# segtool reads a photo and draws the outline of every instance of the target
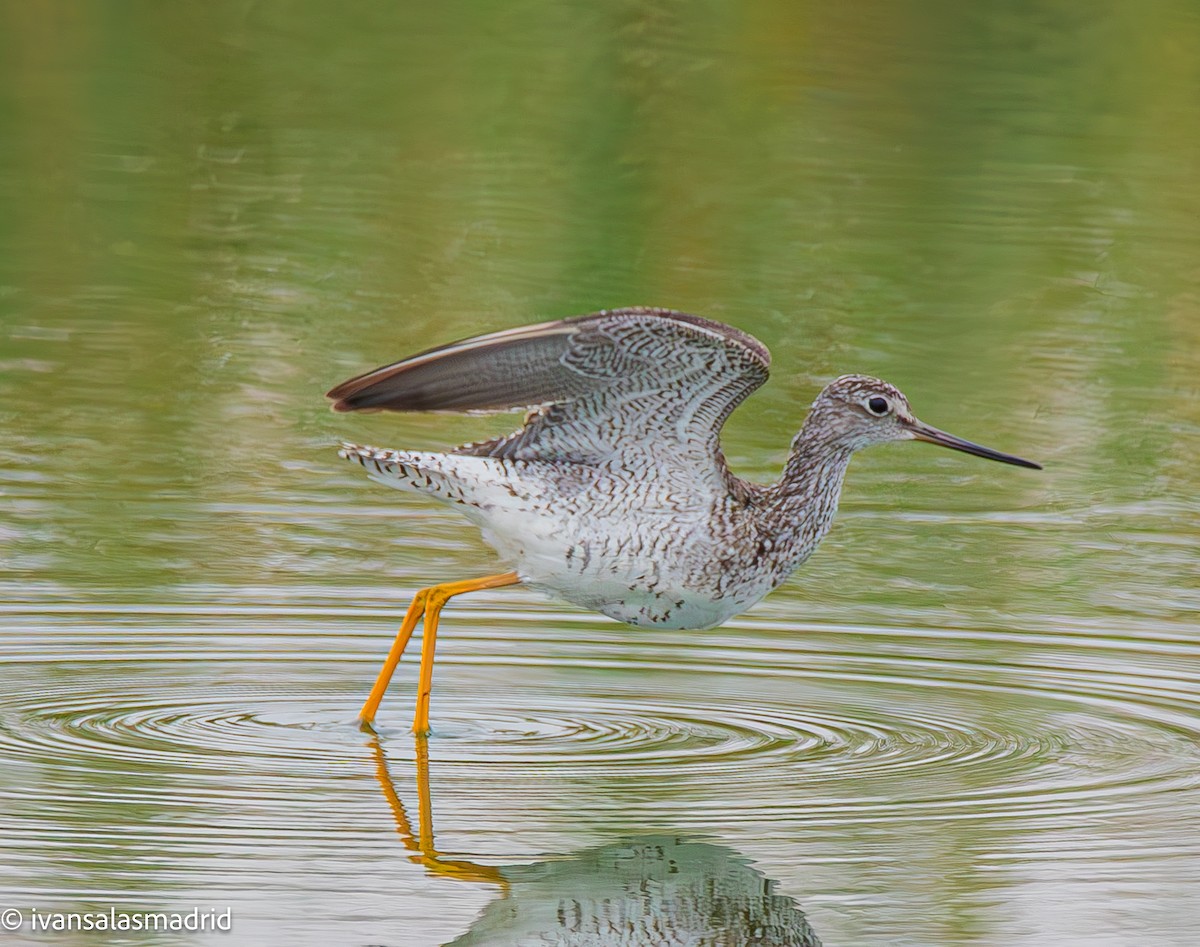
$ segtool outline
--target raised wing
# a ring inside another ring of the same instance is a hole
[[[769,353],[761,343],[740,329],[666,309],[620,309],[484,335],[431,350],[345,382],[328,392],[336,410],[487,411],[534,407],[522,428],[510,436],[457,449],[459,453],[527,460],[604,464],[640,455],[662,462],[674,459],[712,470],[719,455],[718,434],[729,413],[768,377]]]

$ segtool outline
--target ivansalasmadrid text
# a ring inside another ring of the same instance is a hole
[[[119,912],[111,906],[107,912],[41,912],[31,908],[28,915],[29,926],[32,931],[216,931],[229,932],[232,926],[232,909],[227,907],[224,911],[194,909],[188,912]]]

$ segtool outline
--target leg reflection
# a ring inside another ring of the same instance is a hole
[[[377,777],[385,799],[390,807],[402,844],[413,853],[409,860],[424,867],[432,874],[466,881],[491,883],[507,889],[507,883],[500,869],[463,860],[444,859],[436,850],[432,821],[432,808],[429,783],[428,739],[418,734],[415,738],[418,806],[418,831],[414,834],[405,808],[396,790],[387,765],[387,761],[377,737],[372,737],[369,744],[375,761]]]
[[[403,845],[412,853],[411,860],[438,876],[497,885],[504,895],[486,906],[467,931],[445,947],[500,947],[533,944],[636,944],[646,947],[686,944],[695,947],[760,944],[775,947],[820,947],[820,942],[795,900],[776,891],[777,883],[753,867],[748,858],[725,846],[677,835],[657,833],[636,836],[535,863],[493,867],[441,856],[434,841],[427,740],[415,738],[419,828],[414,832],[390,775],[379,741],[371,740],[378,778]]]

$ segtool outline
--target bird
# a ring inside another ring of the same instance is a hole
[[[431,349],[347,380],[327,392],[334,411],[491,412],[527,409],[522,426],[510,434],[440,452],[388,449],[343,442],[339,456],[361,465],[372,480],[458,507],[510,570],[480,578],[438,583],[416,591],[358,720],[372,730],[380,703],[417,624],[424,621],[413,733],[428,736],[435,643],[441,609],[452,596],[521,583],[532,590],[635,626],[696,630],[717,626],[752,607],[780,585],[811,556],[832,525],[849,460],[859,449],[895,441],[919,440],[1018,467],[1041,469],[1039,464],[956,437],[918,420],[903,393],[887,381],[861,374],[841,375],[820,390],[793,440],[780,478],[771,484],[749,482],[728,469],[719,435],[730,413],[769,378],[768,348],[745,331],[707,318],[664,308],[634,307],[608,310],[480,335]]]

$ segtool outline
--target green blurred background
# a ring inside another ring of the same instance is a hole
[[[233,509],[215,525],[204,504],[313,492],[333,473],[324,445],[346,434],[396,439],[397,423],[334,419],[323,414],[321,392],[344,376],[442,340],[496,327],[625,304],[669,305],[733,322],[761,336],[775,351],[775,382],[731,428],[731,452],[749,476],[770,477],[814,390],[841,371],[873,371],[901,385],[931,422],[1050,462],[1058,502],[1091,510],[1091,500],[1194,495],[1197,435],[1200,26],[1190,3],[869,4],[713,3],[343,5],[252,3],[6,4],[0,108],[4,456],[17,481],[51,480],[10,509],[8,564],[27,578],[143,587],[245,575],[238,553],[198,563],[195,542],[254,528]],[[496,426],[416,419],[407,440],[440,445]],[[908,476],[931,461],[898,454],[865,460]]]
[[[1047,465],[1041,476],[918,446],[882,448],[854,461],[837,527],[803,574],[723,639],[638,639],[524,597],[487,599],[501,624],[447,632],[446,688],[477,720],[532,700],[528,668],[485,666],[499,652],[574,657],[607,693],[662,696],[671,685],[620,670],[661,648],[704,647],[763,639],[757,661],[777,670],[804,664],[802,625],[817,623],[859,659],[877,646],[935,669],[952,656],[1009,682],[961,710],[976,738],[1007,718],[1016,742],[1045,730],[1062,739],[1035,759],[1079,792],[1100,794],[1119,755],[1148,823],[1088,836],[1098,812],[1061,816],[1089,858],[1066,869],[989,832],[1026,816],[1003,800],[959,835],[951,858],[927,837],[925,881],[968,858],[1009,860],[1023,879],[995,895],[992,879],[918,895],[888,855],[866,887],[897,894],[882,915],[855,894],[863,878],[823,878],[811,865],[876,863],[867,837],[828,835],[801,869],[779,845],[827,817],[781,813],[738,835],[739,814],[715,796],[658,785],[654,818],[629,803],[628,823],[701,825],[769,866],[835,943],[1120,943],[1195,944],[1195,896],[1171,885],[1200,877],[1196,837],[1195,759],[1177,746],[1138,761],[1151,725],[1193,740],[1200,581],[1200,11],[1193,2],[699,2],[628,0],[606,3],[56,2],[0,4],[0,588],[5,616],[9,823],[11,863],[46,866],[45,884],[22,895],[85,901],[110,888],[45,842],[67,826],[153,826],[161,811],[89,808],[51,772],[65,751],[89,774],[142,733],[136,724],[100,740],[81,723],[89,700],[122,720],[125,673],[150,710],[180,693],[194,702],[239,659],[249,722],[258,687],[289,727],[329,726],[324,753],[358,752],[350,721],[396,614],[419,585],[496,570],[493,555],[455,515],[367,483],[334,455],[339,439],[432,449],[502,431],[516,418],[331,416],[322,393],[343,378],[437,343],[491,329],[623,305],[666,305],[740,325],[772,347],[773,379],[729,424],[726,455],[741,475],[773,478],[809,401],[833,375],[868,371],[900,385],[925,421]],[[488,810],[504,782],[470,783],[492,737],[481,730],[449,785],[447,811],[478,852],[500,859],[518,819],[530,859],[596,842],[563,819],[553,792],[472,831],[463,812]],[[1087,706],[1121,735],[1091,743],[1057,712],[1022,719],[1034,667],[1055,670],[1035,690],[1086,695],[1110,685],[1113,703]],[[959,771],[917,786],[858,784],[881,803],[987,793],[996,773]],[[400,899],[361,908],[376,917],[412,904],[432,944],[444,891],[403,879]],[[852,675],[830,707],[915,707]],[[264,792],[251,749],[223,734],[247,782],[225,787],[230,805]],[[194,890],[205,890],[205,854],[181,838],[166,860]],[[304,860],[290,849],[248,882],[292,891]],[[166,773],[201,764],[211,732],[179,733]],[[1109,888],[1097,866],[1135,852],[1142,888]],[[1128,897],[1124,918],[1047,911],[1046,903],[1105,904]],[[91,787],[117,796],[140,784],[119,764]],[[566,799],[580,811],[597,804],[583,764]],[[755,699],[750,673],[713,705]],[[318,924],[289,935],[343,942]],[[120,869],[102,852],[91,856],[101,877]],[[71,748],[28,739],[42,725]],[[945,636],[923,653],[908,632]],[[111,678],[88,662],[125,660]],[[474,672],[489,690],[470,706]],[[268,931],[282,911],[258,905]]]

